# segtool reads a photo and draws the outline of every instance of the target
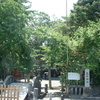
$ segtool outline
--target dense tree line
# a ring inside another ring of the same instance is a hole
[[[23,69],[24,67],[27,68],[27,66],[30,70],[31,66],[31,58],[30,53],[31,55],[31,49],[28,44],[28,39],[27,39],[29,34],[28,31],[28,29],[26,27],[27,24],[28,26],[29,14],[31,12],[27,11],[27,7],[22,4],[26,2],[26,0],[1,0],[0,5],[0,67],[3,68],[8,69],[10,73],[14,68]]]
[[[98,0],[78,0],[78,1],[75,5],[74,3],[74,8],[75,9],[71,10],[71,13],[69,19],[70,30],[72,31],[73,29],[73,32],[80,27],[83,27],[88,26],[90,20],[91,21],[97,22],[100,17],[100,1]]]
[[[99,0],[79,0],[75,5],[74,3],[74,8],[71,12],[70,16],[67,19],[67,29],[66,26],[66,22],[60,22],[59,20],[55,21],[58,22],[48,33],[50,32],[52,34],[48,34],[46,41],[46,47],[43,47],[45,51],[46,52],[44,56],[47,60],[47,63],[51,66],[50,64],[59,66],[59,68],[57,67],[63,74],[64,79],[66,79],[65,77],[67,69],[66,63],[67,59],[67,52],[68,54],[68,71],[72,71],[79,72],[81,75],[81,80],[83,80],[83,73],[85,68],[89,68],[91,72],[91,84],[99,84],[100,82],[99,80],[95,82],[96,77],[100,77],[99,74],[99,47],[100,47],[99,43],[99,39],[100,29],[99,30],[100,24],[100,2]],[[97,69],[98,67],[98,73],[96,73]],[[68,53],[67,50],[67,46],[68,48]]]
[[[25,69],[26,67],[28,74],[32,69],[35,73],[39,67],[42,71],[42,65],[47,65],[52,68],[55,67],[63,76],[65,80],[66,71],[71,71],[78,72],[82,75],[85,68],[89,68],[91,71],[91,84],[98,84],[100,83],[98,79],[97,83],[95,83],[95,80],[97,76],[99,78],[100,68],[99,69],[100,63],[100,38],[99,40],[100,32],[100,1],[98,0],[79,0],[75,5],[74,3],[74,8],[71,12],[70,16],[67,19],[67,27],[66,24],[66,18],[64,17],[63,16],[64,20],[57,19],[52,21],[50,20],[50,16],[43,12],[26,10],[31,6],[26,6],[23,4],[29,2],[26,0],[1,0],[0,5],[0,67],[6,69],[10,72],[15,68],[20,69],[18,70]],[[66,63],[68,59],[68,68],[67,70]],[[68,58],[67,56],[68,53]]]

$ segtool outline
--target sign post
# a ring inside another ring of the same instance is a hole
[[[78,73],[72,72],[68,72],[68,80],[80,80],[80,74]]]

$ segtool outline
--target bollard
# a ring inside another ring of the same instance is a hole
[[[29,82],[28,89],[28,91],[33,91],[32,84],[32,82]]]
[[[48,93],[48,84],[45,84],[45,93]]]
[[[34,88],[33,96],[33,100],[38,100],[38,88]]]
[[[61,96],[61,100],[64,100],[64,97],[62,93]]]
[[[48,100],[52,100],[52,93],[50,93],[49,97],[50,99]]]

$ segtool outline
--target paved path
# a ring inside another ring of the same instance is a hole
[[[60,80],[57,78],[54,79],[53,77],[52,82],[52,88],[54,89],[48,89],[48,92],[46,96],[42,99],[38,99],[38,100],[100,100],[100,96],[94,97],[83,98],[81,97],[79,98],[78,96],[74,96],[74,97],[69,96],[69,98],[67,98],[61,99],[61,90],[60,92],[61,87]],[[49,82],[50,81],[46,80],[43,79],[41,83],[41,86],[44,87],[45,87],[45,84],[49,84]],[[52,96],[52,98],[50,99],[50,96]],[[44,89],[41,90],[44,92]]]
[[[80,97],[80,98],[76,96],[74,97],[69,96],[69,98],[67,98],[61,99],[61,90],[60,92],[61,87],[60,80],[58,79],[53,79],[52,82],[52,88],[54,89],[48,89],[48,93],[43,99],[39,99],[37,100],[100,100],[100,97],[92,97],[84,98]],[[49,84],[49,81],[47,80],[42,80],[41,84],[42,82],[41,86],[42,85],[43,88],[45,85],[45,84]],[[50,99],[50,96],[52,96],[52,98]]]

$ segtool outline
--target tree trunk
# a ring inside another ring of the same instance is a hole
[[[48,73],[49,85],[50,90],[52,88],[51,83],[51,68],[49,66],[48,71]]]
[[[29,72],[27,81],[29,84],[30,78],[30,74]]]

